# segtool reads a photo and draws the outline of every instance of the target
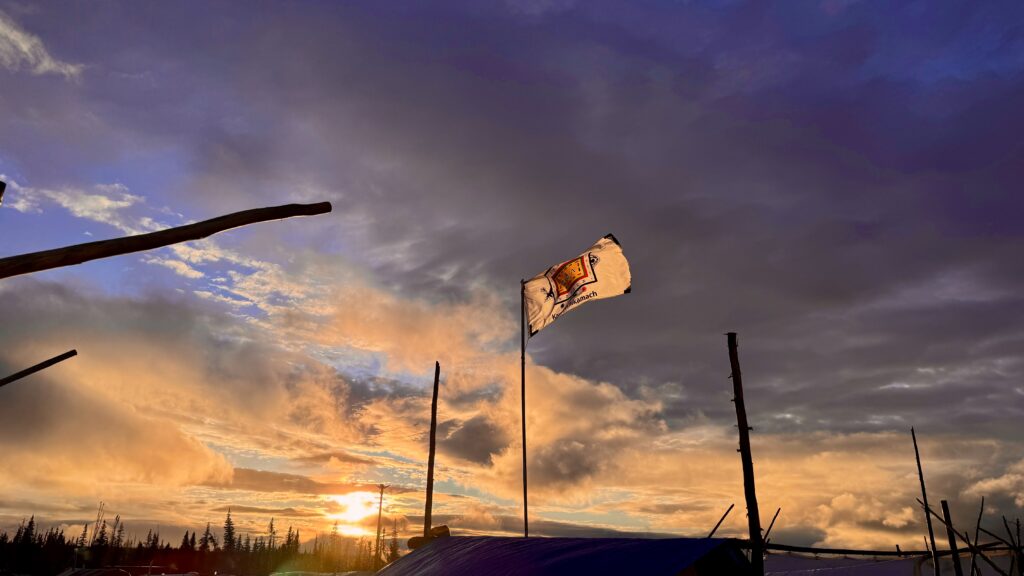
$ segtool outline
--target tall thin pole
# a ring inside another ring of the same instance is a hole
[[[373,562],[373,569],[376,570],[379,568],[380,559],[381,537],[382,505],[384,491],[387,487],[385,484],[379,484],[380,495],[379,508],[377,525],[377,529]]]
[[[526,390],[525,371],[526,363],[525,359],[526,337],[527,330],[526,324],[525,289],[525,280],[521,280],[521,412],[522,434],[522,454],[524,521],[524,537],[528,538],[529,532],[528,528],[527,461],[526,426]]]
[[[912,426],[912,437],[915,451],[915,455],[922,494],[922,499],[924,506],[927,526],[935,576],[940,576],[940,566],[939,568],[936,544],[931,518],[929,512],[929,506],[926,493],[926,489],[916,436],[914,428]]]
[[[71,350],[69,351],[14,374],[0,379],[0,387],[35,373],[77,355],[77,350]]]
[[[431,417],[429,441],[429,448],[426,497],[423,536],[425,538],[429,538],[432,519],[432,501],[434,474],[436,435],[437,408],[439,385],[439,377],[440,369],[439,362],[435,362],[435,369],[431,410]]]
[[[736,409],[744,483],[744,488],[748,514],[748,524],[751,549],[751,566],[754,574],[764,575],[764,549],[761,531],[758,506],[756,497],[754,474],[749,436],[750,428],[747,421],[742,386],[742,379],[738,355],[737,334],[733,332],[728,332],[727,339],[734,391],[734,401]]]
[[[951,551],[955,576],[963,576],[955,533],[947,500],[940,501],[949,544]]]

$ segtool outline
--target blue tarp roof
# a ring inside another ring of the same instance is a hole
[[[502,576],[631,575],[644,576],[677,576],[685,569],[722,547],[734,547],[734,541],[722,539],[555,538],[451,537],[439,539],[407,555],[378,572],[378,576],[448,576],[471,575]],[[746,560],[738,554],[722,554],[720,568],[741,567]],[[727,575],[731,572],[714,572]]]

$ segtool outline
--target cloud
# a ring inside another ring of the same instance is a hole
[[[144,415],[100,392],[81,389],[55,380],[65,371],[57,369],[4,388],[4,402],[0,409],[0,435],[6,463],[2,476],[5,483],[32,491],[43,487],[62,494],[65,498],[93,494],[93,486],[103,483],[141,483],[153,486],[181,486],[230,477],[231,469],[225,459],[187,433],[174,420]],[[26,358],[23,352],[14,357]]]
[[[307,464],[321,464],[368,465],[374,463],[374,460],[356,455],[345,451],[333,451],[292,458],[292,462]]]
[[[152,257],[148,256],[143,258],[144,262],[163,266],[169,268],[177,274],[186,278],[192,279],[196,279],[204,277],[204,273],[190,266],[186,263],[182,261],[159,257]],[[203,292],[213,297],[213,293]]]
[[[1006,468],[1004,474],[998,476],[981,479],[967,487],[964,491],[965,495],[976,497],[980,496],[1005,495],[1013,498],[1014,504],[1020,508],[1024,508],[1024,459]]]
[[[74,80],[79,78],[84,68],[82,64],[73,64],[59,60],[51,55],[40,38],[28,32],[22,28],[8,15],[0,10],[0,65],[11,71],[28,70],[34,75],[53,74],[61,75],[68,80]]]
[[[372,485],[320,482],[302,475],[242,468],[235,468],[228,482],[219,482],[210,485],[216,487],[230,487],[234,489],[261,492],[291,492],[316,495],[335,494],[342,494],[350,492],[371,489]]]
[[[929,486],[952,501],[958,517],[985,492],[991,509],[1014,513],[1022,408],[1020,218],[1022,65],[1016,6],[878,11],[865,2],[763,9],[748,3],[619,5],[524,2],[487,7],[316,5],[301,11],[268,9],[229,30],[231,43],[175,4],[115,16],[122,34],[111,38],[107,15],[55,12],[45,38],[55,46],[77,39],[99,70],[126,71],[88,89],[37,90],[31,77],[4,90],[3,133],[19,146],[2,150],[4,170],[31,175],[39,190],[73,190],[107,199],[62,198],[71,213],[134,228],[266,202],[329,197],[337,209],[332,216],[162,250],[145,280],[99,267],[72,270],[75,280],[117,287],[119,296],[84,302],[47,289],[11,301],[35,314],[6,316],[39,346],[65,344],[57,334],[91,345],[73,385],[112,393],[142,416],[166,418],[240,468],[267,468],[319,482],[382,481],[422,485],[431,367],[442,361],[442,437],[439,479],[474,497],[443,505],[515,503],[520,498],[517,318],[518,279],[566,257],[610,230],[622,240],[637,282],[634,293],[565,318],[529,343],[528,388],[532,511],[593,526],[705,535],[727,506],[741,499],[723,331],[739,331],[763,507],[783,506],[777,533],[812,543],[917,546],[912,457],[906,453],[906,428],[922,429]],[[240,492],[316,508],[316,495],[190,487],[216,507]],[[295,460],[351,450],[373,455],[376,464]],[[73,185],[84,173],[132,183],[132,191]],[[15,195],[21,210],[48,209],[59,197]],[[135,506],[153,517],[177,512],[140,496]],[[492,516],[516,518],[513,504],[480,511],[480,527]],[[733,514],[722,534],[742,535],[742,514]],[[170,264],[205,274],[189,279],[162,270]],[[164,296],[185,278],[192,290],[178,299]],[[114,206],[140,189],[146,202]],[[234,22],[234,7],[216,12]]]
[[[94,185],[91,192],[83,189],[66,187],[58,189],[35,188],[20,185],[15,181],[8,181],[14,199],[8,206],[20,212],[40,212],[42,202],[51,202],[63,208],[76,217],[108,225],[128,234],[138,234],[155,230],[162,226],[150,220],[137,218],[126,214],[125,210],[144,201],[142,197],[128,193],[127,187],[121,184],[102,184]]]
[[[448,421],[439,423],[440,447],[445,454],[480,464],[490,464],[494,455],[499,453],[509,445],[510,439],[506,430],[500,429],[496,423],[484,415],[477,415],[464,422]]]
[[[273,508],[254,506],[223,506],[212,511],[221,512],[231,512],[234,514],[251,514],[264,516],[279,517],[318,518],[323,516],[322,511],[316,510],[310,510],[291,508]]]

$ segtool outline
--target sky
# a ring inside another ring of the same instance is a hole
[[[373,533],[375,483],[389,484],[383,513],[407,538],[421,529],[431,380],[435,360],[442,364],[434,518],[459,534],[517,534],[522,528],[518,282],[580,253],[608,232],[618,237],[632,269],[632,294],[583,306],[530,339],[527,361],[531,535],[705,535],[731,503],[737,505],[719,533],[742,537],[747,530],[725,332],[738,332],[762,519],[782,508],[772,541],[807,545],[921,548],[924,531],[910,428],[916,427],[931,500],[949,499],[954,518],[973,518],[984,495],[988,522],[1024,514],[1024,197],[1024,7],[1018,2],[950,3],[825,0],[769,4],[757,2],[510,0],[503,2],[105,2],[74,4],[0,0],[0,176],[8,185],[0,211],[0,256],[156,230],[240,210],[296,202],[332,201],[331,214],[256,225],[190,243],[0,281],[0,373],[10,373],[75,347],[80,355],[0,391],[0,529],[12,530],[27,516],[76,534],[101,502],[139,536],[156,527],[173,542],[183,531],[220,525],[229,506],[240,532],[259,536],[271,517],[310,538],[337,523],[345,535]]]

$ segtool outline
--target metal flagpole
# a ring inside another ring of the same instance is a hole
[[[522,425],[523,485],[524,521],[524,537],[528,537],[529,533],[528,526],[527,463],[526,424],[526,394],[525,371],[526,325],[525,292],[525,280],[521,280],[521,417]]]

